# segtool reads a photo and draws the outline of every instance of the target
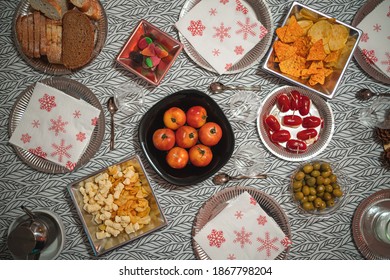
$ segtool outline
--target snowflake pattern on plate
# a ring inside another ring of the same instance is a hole
[[[73,117],[76,118],[80,118],[81,114],[80,110],[75,110],[73,114]]]
[[[96,126],[97,126],[99,118],[98,120],[98,117],[94,117],[96,118],[91,119],[91,125]]]
[[[230,2],[228,1],[230,0],[220,0],[220,4],[221,3],[225,5]]]
[[[373,30],[377,32],[380,32],[382,27],[380,26],[382,25],[376,24],[373,26]]]
[[[226,240],[223,235],[223,231],[222,230],[220,231],[214,229],[213,228],[211,232],[207,237],[207,238],[209,241],[209,245],[211,246],[215,246],[218,248],[222,247],[221,246]]]
[[[51,126],[49,127],[49,131],[53,131],[55,132],[55,136],[58,136],[60,132],[65,133],[66,133],[65,127],[68,123],[67,121],[63,121],[62,118],[62,116],[58,116],[57,120],[51,119],[50,118]]]
[[[76,140],[82,142],[86,139],[86,134],[82,132],[78,132],[80,133],[76,134]]]
[[[260,33],[259,38],[262,39],[268,34],[268,30],[263,26],[261,24],[260,29]]]
[[[242,227],[240,231],[238,231],[234,230],[234,235],[235,233],[236,237],[233,241],[233,243],[239,243],[241,248],[244,248],[245,243],[252,244],[252,240],[251,242],[250,237],[253,233],[251,232],[247,232],[245,229],[245,227]]]
[[[33,148],[28,149],[29,152],[35,155],[40,157],[45,158],[47,157],[47,153],[43,151],[41,146],[37,146],[39,147]]]
[[[271,256],[271,250],[278,251],[279,251],[279,247],[277,247],[274,243],[278,241],[278,239],[279,238],[275,237],[271,239],[270,237],[270,233],[269,232],[265,232],[265,239],[263,239],[259,237],[256,240],[262,244],[262,245],[257,248],[257,251],[260,252],[264,250],[266,251],[267,258]]]
[[[57,106],[57,104],[55,102],[55,96],[51,96],[45,93],[42,98],[39,99],[40,107],[41,110],[47,110],[45,111],[50,112],[53,108]]]
[[[287,236],[283,238],[280,242],[284,247],[285,248],[287,248],[292,245],[292,242]]]
[[[63,139],[61,139],[60,144],[52,143],[52,145],[51,145],[54,150],[51,154],[52,157],[58,157],[58,161],[61,162],[62,162],[64,156],[69,159],[71,156],[68,151],[69,150],[73,147],[72,146],[71,144],[67,145],[65,145],[65,140]]]
[[[246,16],[245,23],[240,22],[242,21],[237,21],[237,24],[239,28],[236,32],[236,34],[243,34],[243,40],[247,40],[248,39],[248,35],[255,36],[256,36],[256,32],[253,30],[257,27],[257,23],[256,22],[252,23],[250,23],[250,18]]]
[[[361,37],[361,41],[364,42],[368,42],[369,38],[369,37],[368,33],[363,33]]]
[[[234,65],[232,63],[227,63],[225,66],[226,71],[227,70],[229,69]]]
[[[218,49],[214,49],[212,50],[213,56],[219,56],[220,54],[220,50]]]
[[[238,55],[242,55],[244,51],[243,47],[240,45],[241,46],[236,46],[234,50],[234,52]]]
[[[236,0],[236,11],[241,12],[246,15],[248,13],[248,9],[242,4],[240,0]]]
[[[378,59],[375,55],[375,51],[373,50],[369,50],[363,49],[362,52],[365,58],[367,63],[373,64],[378,61]]]
[[[32,137],[27,133],[24,134],[23,133],[20,140],[24,143],[28,143],[30,142]]]
[[[217,9],[215,8],[211,8],[209,12],[210,16],[216,16],[217,12]]]
[[[34,121],[30,124],[32,124],[32,128],[39,128],[40,124],[40,121],[38,120],[32,120]]]
[[[76,163],[69,161],[67,161],[66,168],[70,170],[73,170],[75,168],[76,164]]]
[[[381,64],[386,65],[387,65],[387,70],[386,70],[389,74],[390,72],[390,53],[388,52],[386,52],[385,55],[386,56],[384,61],[383,59],[381,62]]]
[[[229,32],[231,28],[232,27],[225,27],[224,24],[225,23],[221,23],[219,27],[213,27],[215,31],[215,35],[214,33],[213,38],[218,38],[220,42],[222,42],[226,39],[224,38],[231,38],[231,34],[230,36]]]
[[[235,255],[233,254],[229,254],[227,257],[228,260],[233,260],[237,259]]]
[[[242,219],[244,215],[242,211],[236,211],[235,215],[236,219]]]
[[[192,19],[190,22],[190,27],[189,25],[187,29],[191,32],[192,36],[203,36],[203,31],[204,31],[206,27],[203,25],[201,20],[193,21]]]
[[[267,217],[262,215],[260,215],[257,219],[258,224],[264,226],[267,222]]]

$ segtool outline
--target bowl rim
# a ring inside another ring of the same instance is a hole
[[[292,201],[296,206],[298,210],[298,214],[305,217],[328,218],[336,212],[336,211],[341,210],[345,205],[350,191],[351,190],[347,187],[351,185],[349,177],[343,172],[341,170],[338,163],[332,162],[327,159],[321,158],[313,158],[313,159],[300,163],[294,170],[290,177],[289,186],[290,197]],[[343,195],[341,198],[337,198],[335,205],[333,207],[322,210],[314,210],[308,211],[303,209],[299,201],[295,200],[294,196],[293,185],[293,181],[296,174],[304,165],[309,163],[313,163],[315,162],[326,163],[330,164],[333,173],[337,176],[337,180],[338,184],[343,191]]]
[[[115,59],[116,62],[121,65],[124,69],[128,70],[132,73],[150,83],[154,85],[154,86],[158,86],[162,81],[182,50],[183,50],[184,46],[181,42],[176,39],[156,26],[144,19],[141,19],[130,34],[117,55]],[[137,30],[144,24],[147,25],[156,30],[164,36],[178,45],[178,47],[174,55],[164,71],[164,72],[156,82],[148,78],[137,71],[136,71],[131,67],[125,64],[121,60],[121,56],[125,49],[132,39]]]
[[[210,96],[203,92],[195,89],[184,89],[186,90],[181,90],[167,96],[156,103],[143,115],[139,123],[138,132],[139,141],[143,152],[148,161],[157,174],[169,183],[180,186],[194,185],[207,179],[221,169],[230,159],[234,151],[235,142],[234,133],[230,123],[223,111],[216,102]],[[146,137],[146,132],[145,123],[150,122],[150,114],[157,110],[161,110],[161,107],[168,106],[169,101],[177,96],[195,96],[201,99],[207,100],[217,112],[218,110],[223,121],[229,130],[223,133],[230,136],[231,142],[228,149],[225,153],[218,166],[211,170],[206,172],[206,175],[199,176],[196,178],[193,177],[189,178],[183,178],[178,180],[172,176],[164,172],[157,167],[155,158],[150,155],[148,150],[145,137]]]
[[[344,74],[352,58],[360,40],[361,36],[363,32],[359,29],[343,22],[338,20],[335,17],[335,22],[349,28],[357,33],[356,41],[341,72],[333,89],[333,91],[329,94],[324,93],[309,86],[293,79],[282,73],[280,73],[272,69],[267,66],[273,52],[273,44],[279,39],[275,31],[275,38],[271,45],[267,55],[262,66],[262,69],[293,84],[314,92],[327,99],[332,99],[335,95],[340,84],[344,76]],[[296,1],[293,1],[291,6],[284,19],[281,26],[284,26],[289,18],[293,10],[296,6],[307,9],[319,15],[328,19],[332,17],[303,4]]]

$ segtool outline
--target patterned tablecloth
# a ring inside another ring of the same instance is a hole
[[[60,215],[66,228],[66,244],[58,259],[95,259],[74,206],[66,189],[67,184],[132,154],[139,154],[146,167],[152,185],[169,223],[165,228],[106,254],[100,259],[195,259],[191,239],[191,230],[195,216],[204,202],[220,190],[238,184],[233,182],[222,186],[215,186],[210,179],[196,185],[181,187],[168,184],[155,173],[142,153],[138,139],[138,124],[143,114],[152,106],[164,97],[182,89],[196,89],[206,92],[209,84],[215,81],[236,85],[262,85],[263,90],[257,93],[261,100],[275,89],[287,83],[261,70],[263,61],[238,74],[218,76],[199,67],[183,51],[161,84],[155,88],[141,82],[149,90],[146,96],[146,104],[141,111],[129,117],[119,114],[115,118],[122,124],[116,128],[116,150],[109,151],[109,135],[110,123],[106,120],[106,131],[102,145],[94,157],[86,165],[71,173],[55,175],[35,171],[22,162],[8,143],[8,120],[12,106],[21,92],[34,82],[50,77],[29,67],[17,53],[11,35],[11,23],[18,1],[0,1],[0,28],[1,32],[0,71],[0,259],[12,259],[6,244],[8,227],[14,219],[22,214],[21,204],[31,208],[48,208]],[[353,96],[360,88],[368,88],[379,93],[389,89],[388,85],[380,83],[368,76],[353,59],[346,72],[335,98],[329,102],[335,116],[335,130],[332,140],[319,157],[337,162],[350,179],[350,191],[346,206],[328,219],[318,219],[298,216],[296,207],[292,202],[288,189],[289,177],[298,164],[284,161],[267,151],[265,172],[274,175],[265,180],[244,180],[239,184],[257,188],[272,196],[287,214],[291,225],[293,245],[289,254],[289,259],[363,259],[352,238],[351,225],[354,212],[362,200],[377,191],[390,187],[390,173],[381,160],[383,147],[376,137],[374,131],[360,124],[357,118],[358,111],[373,101],[362,103]],[[108,18],[108,36],[103,50],[92,64],[68,77],[85,85],[93,91],[103,105],[105,117],[110,120],[105,104],[114,87],[128,80],[139,80],[133,75],[126,71],[113,61],[139,20],[145,19],[174,37],[179,38],[174,25],[186,0],[171,1],[159,0],[148,1],[138,0],[102,0]],[[262,145],[254,122],[248,123],[235,120],[231,114],[229,103],[232,91],[211,97],[221,106],[231,123],[235,136],[235,152],[241,145],[256,144]],[[351,23],[356,13],[365,2],[364,0],[326,1],[304,0],[300,2],[347,23]],[[293,1],[267,0],[275,28],[280,25]],[[237,175],[232,158],[221,170],[233,175]]]

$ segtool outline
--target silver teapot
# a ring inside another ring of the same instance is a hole
[[[57,233],[57,228],[53,221],[46,216],[39,214],[35,214],[22,205],[21,207],[27,215],[26,219],[23,219],[11,232],[8,237],[7,242],[8,248],[15,257],[19,259],[39,259],[40,253],[46,248],[55,240]]]

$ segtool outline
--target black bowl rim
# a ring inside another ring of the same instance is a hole
[[[220,170],[229,160],[233,154],[235,143],[234,133],[229,121],[223,111],[215,101],[208,95],[198,90],[192,89],[187,89],[178,91],[165,97],[152,106],[143,116],[139,122],[138,135],[141,148],[148,161],[152,167],[163,179],[172,184],[181,186],[194,185],[207,179]],[[212,169],[207,171],[202,176],[193,176],[178,179],[164,172],[157,167],[154,158],[148,153],[146,145],[146,127],[146,122],[150,122],[150,115],[157,110],[160,110],[166,106],[171,100],[176,98],[178,96],[185,96],[198,97],[201,99],[206,99],[208,103],[210,103],[228,129],[224,133],[225,137],[231,139],[227,149],[217,166]]]

